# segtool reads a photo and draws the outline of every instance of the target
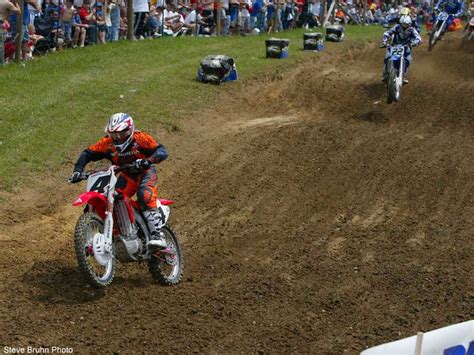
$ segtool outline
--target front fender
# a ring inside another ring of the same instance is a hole
[[[107,203],[106,197],[103,195],[95,191],[89,191],[82,194],[73,202],[72,206],[80,206],[86,204],[93,206],[96,211],[102,219],[105,219],[105,214]]]

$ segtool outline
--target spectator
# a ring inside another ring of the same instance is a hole
[[[145,32],[144,31],[145,20],[147,15],[149,11],[149,4],[147,0],[133,0],[134,22],[134,35],[136,39],[144,39]]]
[[[291,0],[286,0],[285,9],[283,15],[283,29],[287,29],[295,27],[293,25],[295,18],[295,13],[294,6]]]
[[[88,25],[82,23],[81,18],[77,9],[74,9],[73,12],[72,22],[73,34],[73,48],[75,48],[79,45],[81,48],[84,47]]]
[[[202,21],[205,22],[205,26],[201,27],[203,28],[201,29],[206,28],[206,34],[210,35],[213,31],[214,27],[216,23],[216,20],[214,16],[214,0],[201,0],[202,8]]]
[[[119,39],[123,39],[127,38],[128,32],[128,22],[126,14],[126,10],[125,7],[121,7],[120,12],[120,22],[119,35]]]
[[[180,14],[176,12],[173,3],[168,3],[164,12],[164,32],[170,35],[177,36],[184,24],[184,20]]]
[[[150,8],[150,11],[146,19],[145,24],[146,31],[151,37],[156,38],[161,36],[160,29],[161,29],[162,15],[162,8],[156,8],[153,4]]]
[[[366,20],[369,25],[373,24],[375,21],[374,11],[376,7],[376,6],[373,2],[373,5],[372,3],[366,13]]]
[[[98,40],[99,44],[105,44],[105,41],[107,29],[106,24],[104,7],[103,4],[99,2],[95,4],[96,11],[95,15],[96,19],[96,23],[98,32]]]
[[[79,12],[81,23],[87,25],[86,30],[86,39],[89,44],[97,44],[97,29],[95,13],[96,13],[96,9],[91,7],[90,0],[84,0],[83,5]]]
[[[107,0],[111,3],[109,4],[110,10],[111,29],[111,33],[110,40],[113,41],[118,41],[119,37],[120,23],[121,11],[120,11],[123,6],[123,0]]]
[[[240,7],[240,1],[238,0],[230,0],[229,6],[230,18],[230,34],[234,34],[238,33],[239,29],[239,20],[238,22]]]
[[[223,34],[225,35],[229,35],[230,33],[230,24],[231,20],[230,11],[230,5],[229,0],[222,0],[221,7],[222,10],[221,15],[221,26],[223,29]]]
[[[267,32],[269,33],[273,30],[274,22],[275,10],[275,6],[273,0],[268,0],[266,3],[266,7],[267,11],[266,15],[267,25]]]
[[[29,20],[28,27],[28,32],[32,41],[36,43],[36,41],[44,37],[41,36],[36,36],[35,24],[34,24],[36,16],[40,15],[42,11],[40,2],[37,0],[33,2],[35,3],[28,3]]]
[[[250,0],[242,0],[241,5],[241,28],[242,32],[246,34],[250,33],[251,29],[250,24],[250,12],[249,10],[251,6],[251,4]]]
[[[104,9],[104,16],[106,28],[106,34],[105,38],[106,42],[110,42],[111,40],[112,32],[111,27],[112,29],[111,16],[111,0],[105,0],[104,5],[103,3]]]
[[[17,14],[17,15],[21,14],[21,10],[17,2],[8,0],[2,0],[0,3],[0,64],[3,64],[7,56],[6,55],[4,50],[5,44],[4,44],[6,37],[7,31],[6,33],[6,28],[8,25],[7,19],[13,14]]]
[[[34,0],[25,0],[24,4],[23,9],[22,21],[23,25],[21,37],[22,39],[21,54],[21,58],[24,60],[31,58],[31,50],[29,41],[30,39],[28,28],[29,20],[30,22],[30,17],[28,8],[28,4],[32,4],[37,7],[37,2]],[[11,37],[14,41],[17,35],[16,31],[17,29],[17,21],[18,17],[21,13],[14,11],[10,15],[8,21],[10,25]]]
[[[197,3],[195,3],[191,5],[191,9],[192,11],[187,14],[184,20],[184,26],[187,30],[188,32],[192,34],[196,33],[196,27],[200,20],[200,15],[198,15],[196,10],[197,8]]]
[[[61,26],[63,35],[65,40],[68,45],[73,42],[72,41],[72,20],[74,13],[74,9],[70,0],[67,0],[66,3],[65,7],[61,15]]]
[[[264,4],[263,0],[253,0],[252,5],[251,20],[251,24],[252,28],[258,28],[262,33],[265,29],[265,15]]]

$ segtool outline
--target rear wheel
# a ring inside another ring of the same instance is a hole
[[[178,241],[173,231],[169,225],[165,225],[161,230],[168,247],[162,251],[158,251],[153,254],[148,262],[149,270],[154,280],[163,285],[170,286],[178,284],[182,280],[183,266],[183,260]]]
[[[114,277],[115,271],[115,256],[112,248],[112,253],[102,253],[96,257],[94,249],[94,240],[103,235],[104,229],[104,222],[96,213],[90,212],[85,212],[79,219],[76,225],[74,237],[75,245],[75,251],[78,262],[79,269],[88,281],[93,287],[100,288],[110,285]]]

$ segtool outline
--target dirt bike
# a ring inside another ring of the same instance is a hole
[[[445,11],[441,11],[437,16],[432,26],[429,38],[428,49],[430,51],[434,48],[435,44],[436,44],[447,29],[447,23],[450,16]]]
[[[389,45],[388,50],[390,51],[390,55],[387,61],[385,73],[385,80],[387,87],[387,103],[398,102],[401,97],[401,88],[403,84],[403,76],[405,68],[405,60],[404,55],[406,50],[404,45]]]
[[[474,39],[474,16],[473,16],[469,19],[471,20],[467,23],[463,32],[463,36],[462,43],[464,45],[468,43],[473,37]]]
[[[149,250],[146,245],[151,238],[151,234],[137,202],[116,192],[115,187],[117,180],[117,174],[124,170],[134,168],[134,163],[119,167],[112,165],[107,170],[87,173],[83,173],[79,180],[87,180],[87,191],[83,193],[73,202],[73,206],[81,206],[85,205],[84,212],[77,221],[74,235],[75,251],[80,270],[92,287],[101,288],[110,285],[114,277],[117,259],[122,262],[147,262],[149,270],[154,280],[163,285],[175,285],[179,283],[182,277],[183,267],[183,260],[177,237],[168,223],[170,212],[170,205],[175,202],[165,199],[157,199],[157,211],[161,217],[160,226],[160,232],[167,244],[167,248],[156,250]]]

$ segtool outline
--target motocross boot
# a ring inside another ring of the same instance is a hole
[[[143,211],[143,213],[151,234],[151,237],[147,245],[149,248],[156,249],[163,249],[167,247],[167,244],[160,230],[160,217],[155,209],[151,209],[149,210]]]

